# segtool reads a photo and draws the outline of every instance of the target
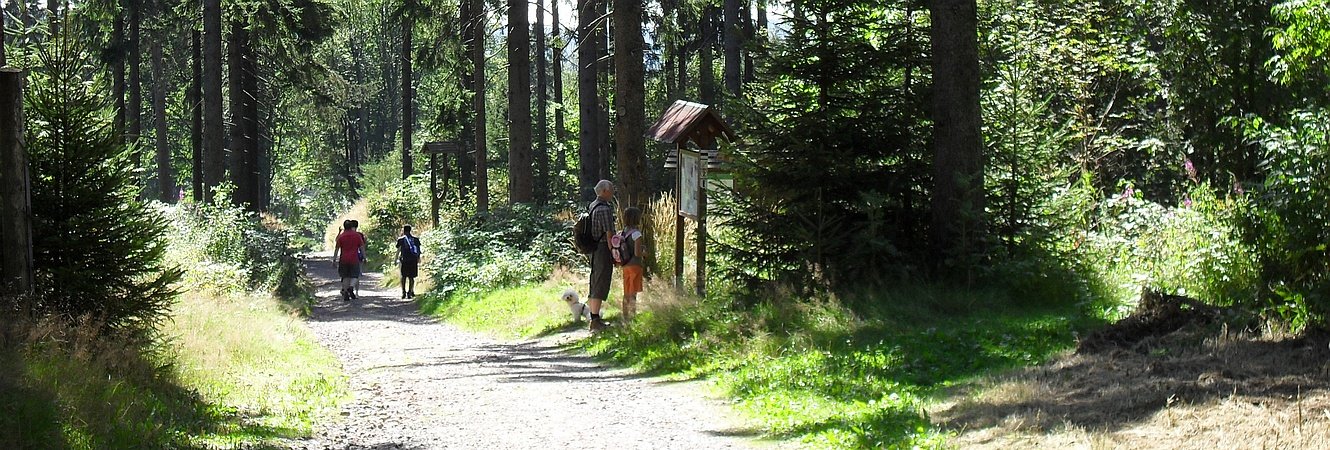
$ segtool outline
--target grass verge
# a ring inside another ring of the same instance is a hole
[[[290,307],[267,295],[235,296],[185,295],[172,311],[173,320],[160,330],[165,339],[153,341],[100,332],[98,324],[24,320],[9,315],[0,321],[0,448],[280,448],[283,440],[310,435],[315,421],[334,412],[337,402],[346,396],[346,384],[334,357],[317,345],[299,319],[288,312]]]
[[[774,293],[752,305],[738,306],[728,299],[712,298],[704,301],[672,291],[667,282],[650,282],[641,300],[641,313],[630,327],[617,327],[575,345],[593,355],[657,375],[713,379],[735,399],[739,409],[756,421],[769,436],[797,439],[815,448],[948,448],[953,433],[929,420],[928,407],[945,396],[948,387],[995,372],[1042,363],[1074,345],[1076,333],[1102,321],[1085,316],[1077,305],[1033,305],[1002,291],[965,291],[935,286],[900,287],[890,292],[876,292],[845,300],[796,298],[788,293]],[[445,301],[428,297],[421,304],[425,311],[472,330],[513,337],[536,336],[568,327],[571,319],[557,295],[562,285],[552,282],[540,286],[506,289],[478,296]],[[612,295],[606,314],[613,320],[619,295]]]

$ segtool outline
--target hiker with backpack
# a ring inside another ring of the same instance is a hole
[[[346,220],[343,226],[343,231],[336,237],[333,255],[333,261],[337,265],[339,276],[341,280],[341,296],[344,301],[350,301],[358,296],[358,284],[361,271],[361,260],[366,242],[364,235],[358,232],[358,222],[353,220]]]
[[[624,209],[623,216],[625,229],[615,234],[611,240],[611,253],[616,265],[620,266],[623,278],[624,296],[622,302],[621,322],[626,326],[636,313],[636,306],[637,294],[643,291],[644,267],[642,263],[643,247],[642,233],[639,228],[642,216],[642,211],[634,206]]]
[[[418,265],[421,253],[421,244],[419,239],[411,234],[412,228],[409,224],[402,227],[402,236],[398,238],[396,245],[398,254],[397,258],[400,268],[402,295],[402,299],[409,299],[414,298],[414,289],[415,279],[418,274]]]
[[[614,192],[614,184],[608,180],[601,180],[595,185],[594,190],[597,197],[588,207],[588,234],[595,240],[594,249],[591,253],[591,273],[587,305],[590,311],[589,329],[594,332],[602,330],[606,325],[601,316],[602,303],[608,297],[613,269],[613,263],[609,243],[614,234],[615,214],[611,202]]]

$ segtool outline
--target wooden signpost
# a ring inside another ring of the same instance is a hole
[[[666,160],[665,168],[677,169],[675,194],[680,210],[676,213],[674,270],[676,288],[682,289],[683,277],[684,228],[685,218],[694,220],[697,226],[696,286],[698,295],[705,297],[706,285],[706,176],[709,171],[723,170],[718,157],[717,138],[722,137],[731,142],[737,141],[737,137],[715,110],[707,105],[677,100],[662,115],[660,119],[647,130],[646,136],[658,141],[676,145],[676,149]]]
[[[430,174],[431,217],[433,226],[438,227],[440,222],[439,212],[441,200],[446,193],[439,190],[440,176],[439,160],[442,159],[442,182],[445,189],[450,178],[451,168],[448,155],[457,155],[457,163],[460,172],[462,165],[462,147],[458,141],[431,141],[424,144],[423,152],[429,156]]]

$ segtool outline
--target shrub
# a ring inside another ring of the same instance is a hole
[[[431,275],[435,286],[448,295],[459,293],[474,294],[486,290],[514,286],[524,283],[543,281],[549,275],[556,264],[571,265],[583,257],[574,252],[568,240],[572,224],[554,219],[552,211],[527,205],[518,204],[450,223],[447,227],[423,234],[422,243],[426,252],[433,255],[426,268]]]
[[[136,150],[123,144],[104,113],[109,106],[101,94],[108,90],[84,79],[89,54],[64,35],[39,53],[41,65],[34,72],[27,101],[28,127],[26,136],[31,157],[34,264],[36,295],[32,306],[36,312],[74,318],[91,315],[110,328],[148,330],[165,316],[165,309],[177,294],[174,286],[181,272],[164,264],[166,221],[160,214],[137,199],[139,192],[132,162]]]
[[[272,290],[286,297],[298,296],[302,292],[299,286],[300,266],[289,250],[290,234],[262,221],[237,207],[188,204],[173,206],[159,205],[161,212],[170,219],[172,226],[167,236],[170,245],[169,260],[185,268],[184,281],[190,289],[204,289],[219,293],[238,292],[251,288],[262,288]]]

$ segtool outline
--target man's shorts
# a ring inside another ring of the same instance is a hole
[[[418,268],[419,260],[416,258],[412,258],[402,257],[400,264],[400,273],[403,278],[414,278],[418,276]]]
[[[339,263],[338,266],[338,273],[340,278],[359,278],[360,274],[360,264]]]
[[[596,251],[592,253],[592,267],[588,297],[592,299],[607,300],[610,288],[613,269],[612,259],[608,245],[602,242],[599,243]]]

